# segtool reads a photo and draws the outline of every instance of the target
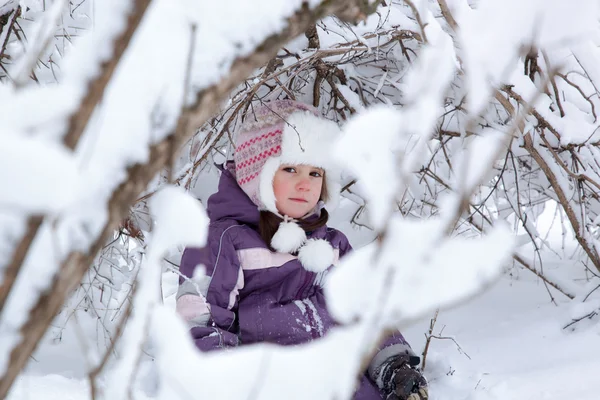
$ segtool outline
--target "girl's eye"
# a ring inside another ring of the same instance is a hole
[[[310,175],[314,177],[322,177],[322,173],[317,171],[312,171]]]
[[[295,168],[291,167],[286,167],[282,169],[284,170],[283,171],[290,173],[294,173],[296,172]]]

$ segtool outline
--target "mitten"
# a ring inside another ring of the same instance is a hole
[[[382,365],[380,371],[379,379],[385,400],[424,400],[428,399],[427,381],[418,368],[419,358],[408,354],[400,354],[386,360]]]

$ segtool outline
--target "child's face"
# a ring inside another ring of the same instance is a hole
[[[314,208],[320,198],[324,176],[324,171],[319,168],[306,165],[285,165],[280,166],[274,177],[273,186],[278,211],[283,215],[289,216],[293,218],[301,218]]]

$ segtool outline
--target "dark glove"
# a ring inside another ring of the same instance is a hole
[[[381,371],[381,381],[383,385],[382,389],[386,400],[428,400],[427,381],[418,368],[419,361],[419,357],[408,355],[410,354],[402,354],[393,357],[385,361]]]

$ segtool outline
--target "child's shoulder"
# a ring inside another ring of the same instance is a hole
[[[327,226],[326,229],[326,238],[331,244],[335,248],[340,249],[340,251],[344,253],[351,248],[349,241],[346,235],[341,231],[335,228]]]
[[[207,246],[221,246],[224,241],[232,244],[237,249],[241,249],[253,247],[264,247],[260,244],[264,244],[257,231],[250,226],[231,219],[225,219],[211,222],[208,228],[208,233]]]

